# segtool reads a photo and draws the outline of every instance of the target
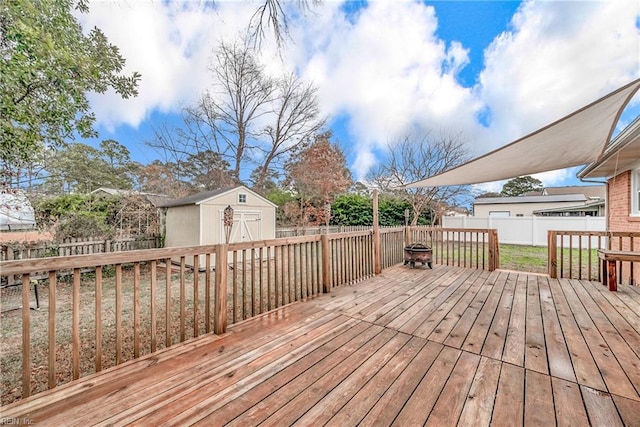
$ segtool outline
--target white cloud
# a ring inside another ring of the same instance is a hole
[[[607,1],[525,1],[512,20],[513,30],[498,37],[485,51],[485,70],[481,72],[479,94],[492,112],[491,134],[496,138],[487,148],[496,148],[497,143],[506,143],[560,118],[640,76],[640,33],[637,26],[640,9],[638,2],[619,0]]]
[[[208,65],[211,57],[211,50],[219,39],[235,34],[245,25],[254,9],[245,3],[222,2],[215,8],[196,2],[160,2],[143,0],[130,2],[93,2],[90,6],[90,13],[79,17],[85,28],[98,27],[106,34],[110,42],[119,47],[121,53],[126,59],[125,72],[139,71],[142,75],[138,97],[125,100],[115,93],[91,95],[90,100],[99,125],[111,130],[122,123],[137,127],[154,109],[163,112],[177,112],[184,103],[192,102],[207,86],[209,79]]]
[[[468,52],[458,41],[448,45],[436,37],[437,21],[435,9],[431,6],[409,1],[387,2],[373,1],[354,16],[348,16],[331,2],[319,11],[313,20],[305,23],[304,34],[296,33],[297,39],[306,41],[298,46],[293,56],[303,63],[298,66],[319,84],[322,108],[330,114],[346,116],[356,154],[355,164],[351,166],[357,178],[361,178],[376,161],[373,151],[402,136],[415,126],[439,131],[452,128],[456,134],[460,129],[469,131],[479,128],[473,117],[480,107],[469,88],[460,87],[454,76],[468,61]]]
[[[640,9],[637,2],[622,0],[600,1],[525,1],[514,16],[510,30],[499,36],[485,51],[485,66],[475,87],[463,87],[455,76],[469,61],[468,48],[457,41],[443,41],[436,36],[438,1],[433,6],[411,1],[372,1],[354,13],[346,14],[344,3],[328,0],[291,23],[291,40],[279,54],[271,42],[264,46],[263,57],[269,71],[276,75],[286,70],[294,70],[317,84],[323,113],[329,116],[347,118],[349,141],[341,141],[356,158],[351,171],[360,179],[379,158],[387,143],[418,127],[439,132],[461,133],[472,143],[473,155],[490,151],[567,114],[629,81],[640,76],[640,35],[637,25]],[[207,70],[213,46],[222,39],[234,37],[248,22],[256,6],[256,2],[220,1],[214,6],[191,1],[163,2],[142,0],[127,2],[93,2],[90,15],[81,17],[84,24],[101,28],[127,59],[127,69],[140,71],[143,76],[139,98],[122,101],[116,94],[92,97],[92,105],[102,126],[113,128],[123,123],[136,126],[154,111],[175,111],[201,94],[211,78]],[[553,172],[545,176],[546,186],[565,179],[567,172]],[[485,110],[490,112],[490,127],[484,127],[476,117]]]

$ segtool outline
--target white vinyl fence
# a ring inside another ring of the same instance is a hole
[[[443,217],[443,228],[468,228],[497,229],[499,243],[538,246],[547,246],[547,234],[548,230],[577,231],[606,231],[606,224],[605,217],[494,217],[490,218],[470,217]]]

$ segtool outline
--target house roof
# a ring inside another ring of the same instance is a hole
[[[571,206],[561,207],[545,209],[535,210],[533,212],[534,214],[550,212],[571,212],[590,211],[597,210],[601,206],[605,206],[605,200],[601,200],[593,203]]]
[[[578,178],[584,179],[588,179],[612,177],[633,167],[640,160],[640,115],[628,126],[620,132],[617,136],[607,147],[603,156],[598,160],[586,166],[577,174]]]
[[[156,207],[158,207],[165,202],[171,198],[166,195],[150,193],[140,192],[132,190],[127,190],[117,189],[105,187],[101,187],[97,189],[92,191],[91,194],[97,194],[102,192],[114,196],[141,196],[145,198],[149,203]]]
[[[112,195],[125,195],[129,193],[129,190],[123,190],[105,187],[101,187],[97,189],[90,192],[92,193],[89,194],[96,194],[102,192]]]
[[[577,166],[599,161],[603,155],[622,111],[640,87],[640,79],[637,79],[563,118],[544,127],[499,149],[450,170],[407,185],[406,187],[430,187],[472,184],[495,181],[543,172]]]
[[[161,204],[158,206],[163,208],[201,204],[210,200],[211,199],[235,190],[241,189],[254,195],[274,207],[278,207],[275,204],[244,186],[243,186],[213,190],[203,192],[177,199],[171,200]]]
[[[0,192],[0,230],[23,229],[30,228],[34,228],[36,224],[34,210],[29,200],[23,191],[18,190],[17,192]]]
[[[583,202],[588,201],[584,194],[569,194],[567,195],[558,195],[536,196],[526,196],[504,197],[498,197],[478,198],[474,200],[474,205],[495,204],[513,204],[524,203],[567,202]]]
[[[552,195],[575,194],[584,194],[587,198],[592,199],[604,199],[605,195],[605,185],[591,185],[589,186],[575,186],[553,187],[544,187],[542,194],[545,195]]]

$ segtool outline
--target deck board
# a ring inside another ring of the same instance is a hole
[[[1,416],[32,421],[36,425],[238,425],[327,425],[331,426],[430,425],[438,426],[539,425],[618,425],[637,426],[640,421],[640,314],[640,292],[622,284],[615,294],[597,283],[502,271],[488,272],[435,264],[433,269],[396,266],[375,277],[352,285],[334,288],[330,294],[289,305],[230,327],[223,336],[206,335],[81,379],[2,408]]]

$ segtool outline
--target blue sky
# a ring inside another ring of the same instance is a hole
[[[626,0],[552,1],[403,1],[340,2],[327,0],[291,22],[291,40],[279,53],[269,41],[263,46],[262,61],[274,75],[295,70],[301,77],[317,84],[321,109],[346,155],[354,177],[361,180],[369,169],[385,157],[390,143],[415,128],[463,136],[473,156],[491,151],[560,118],[640,76],[640,3]],[[192,1],[166,2],[138,0],[91,1],[89,15],[80,17],[84,24],[101,28],[127,59],[127,69],[143,73],[139,98],[123,101],[113,94],[92,96],[91,102],[97,117],[98,140],[114,139],[127,146],[136,160],[146,164],[159,156],[144,143],[153,138],[153,126],[176,123],[181,108],[194,102],[212,82],[207,69],[213,48],[220,39],[232,40],[248,21],[257,4],[245,1],[219,1],[214,5]],[[574,185],[576,169],[545,173],[539,176],[547,186]],[[621,118],[621,127],[640,113],[639,95]],[[501,182],[481,186],[481,190],[500,190]]]

